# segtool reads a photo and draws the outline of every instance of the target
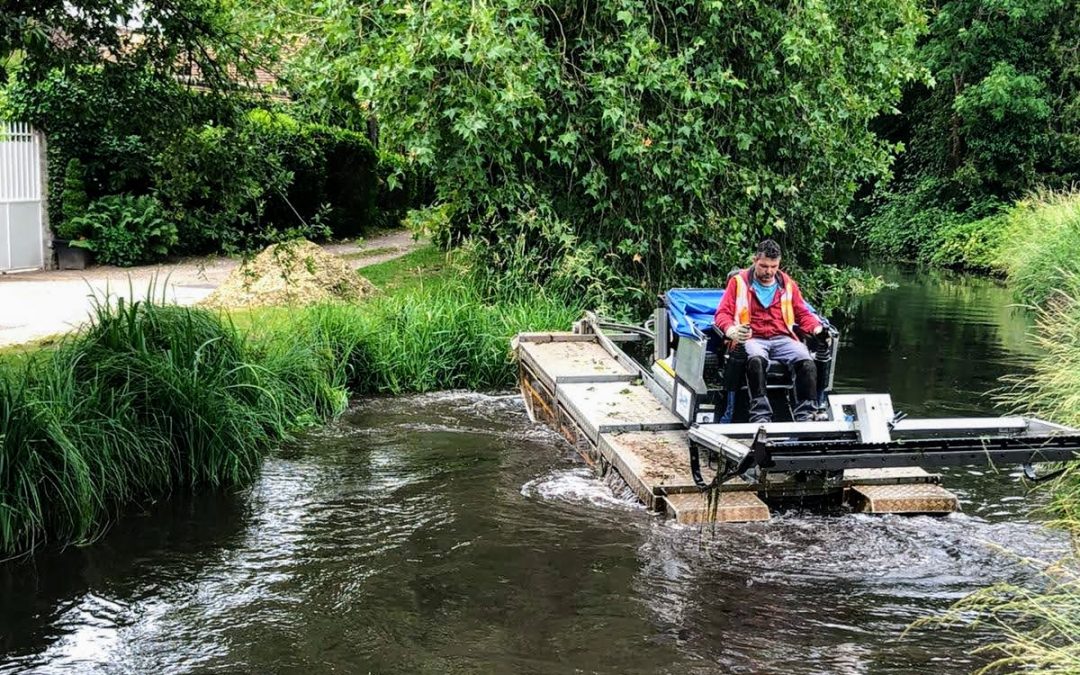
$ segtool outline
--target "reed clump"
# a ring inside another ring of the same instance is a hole
[[[1060,192],[1040,191],[1017,203],[1003,215],[1004,230],[998,255],[999,265],[1007,274],[1010,285],[1022,303],[1041,307],[1063,290],[1070,290],[1063,276],[1080,273],[1080,190]]]
[[[47,543],[62,544],[91,542],[125,505],[159,498],[173,491],[243,485],[255,475],[265,452],[299,429],[324,422],[343,411],[350,395],[395,394],[457,388],[488,390],[512,386],[516,372],[507,347],[511,337],[521,330],[563,329],[581,314],[579,306],[543,294],[503,301],[484,298],[463,279],[454,278],[405,288],[397,294],[373,298],[362,304],[326,304],[254,316],[248,329],[239,329],[225,313],[146,302],[104,302],[97,306],[91,324],[49,348],[0,362],[0,553],[11,557]]]
[[[294,322],[285,323],[278,330],[300,335],[338,364],[351,392],[357,395],[396,394],[452,389],[490,390],[509,387],[515,382],[516,369],[507,345],[512,337],[520,331],[553,329],[564,330],[582,314],[581,305],[540,291],[527,298],[489,299],[467,281],[449,279],[405,290],[391,296],[377,296],[362,305],[325,304],[301,310]],[[270,334],[268,341],[275,344],[285,338]]]
[[[1001,638],[976,649],[972,653],[988,657],[988,662],[977,670],[977,674],[1022,672],[1045,673],[1080,673],[1080,572],[1073,557],[1050,564],[1030,559],[1021,561],[1036,573],[1037,583],[1025,585],[999,583],[971,594],[953,605],[944,615],[918,621],[913,627],[932,625],[991,626]]]
[[[203,310],[124,300],[99,305],[89,327],[61,341],[55,349],[39,352],[0,376],[0,551],[9,555],[32,549],[45,541],[83,543],[96,537],[108,517],[124,504],[165,495],[175,489],[243,484],[256,473],[262,453],[294,430],[342,410],[345,399],[341,382],[334,382],[332,370],[306,368],[313,356],[303,352],[273,359],[263,358],[228,321]],[[294,376],[302,368],[303,379]]]

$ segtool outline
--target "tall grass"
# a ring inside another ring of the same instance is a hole
[[[98,305],[90,326],[61,340],[55,348],[6,358],[0,365],[0,553],[11,556],[47,543],[82,543],[92,540],[124,505],[165,495],[172,491],[246,484],[257,471],[264,452],[300,428],[319,423],[342,412],[350,394],[421,392],[447,388],[492,389],[511,386],[516,372],[507,352],[510,337],[521,330],[564,329],[580,315],[580,307],[540,293],[514,300],[486,301],[467,281],[455,278],[418,286],[359,305],[330,305],[265,314],[269,321],[253,320],[250,328],[241,331],[226,316],[199,309],[121,301]]]
[[[944,615],[920,620],[913,627],[932,625],[959,626],[990,626],[1000,635],[1000,639],[975,649],[974,653],[989,657],[989,662],[976,673],[1080,673],[1080,575],[1073,559],[1047,564],[1037,560],[1026,559],[1021,561],[1036,572],[1038,581],[1034,588],[1008,583],[999,583],[971,594],[953,605]]]
[[[262,452],[300,426],[341,410],[345,395],[337,396],[335,405],[326,405],[320,397],[335,385],[326,371],[307,370],[303,379],[292,377],[297,364],[311,361],[309,354],[295,354],[293,359],[259,359],[240,334],[227,322],[203,310],[125,301],[97,306],[91,326],[61,341],[55,350],[42,351],[3,373],[0,392],[0,551],[11,554],[33,548],[47,536],[58,542],[86,542],[98,533],[103,523],[120,505],[169,493],[172,489],[242,484],[256,472]]]
[[[1004,233],[998,255],[1019,300],[1030,305],[1042,305],[1067,284],[1061,273],[1080,274],[1080,191],[1060,192],[1039,192],[1020,202],[1004,215]]]
[[[537,292],[532,297],[495,301],[486,300],[469,282],[451,280],[372,300],[361,306],[328,305],[310,308],[283,328],[319,346],[341,364],[350,389],[354,394],[396,394],[460,388],[482,391],[512,386],[516,371],[508,349],[509,339],[524,330],[567,329],[583,310],[578,304]],[[270,342],[278,342],[283,336],[271,335]]]
[[[1037,348],[1039,356],[1032,364],[1032,373],[1009,379],[1010,384],[1002,398],[1003,402],[1014,408],[1068,425],[1080,427],[1080,273],[1064,272],[1057,274],[1058,288],[1050,292],[1044,305],[1036,310],[1035,326],[1028,336],[1029,341]],[[1080,257],[1080,247],[1075,254]]]
[[[1004,216],[1008,222],[1001,256],[1018,297],[1037,307],[1035,327],[1029,337],[1042,355],[1033,362],[1031,373],[1011,378],[1000,400],[1008,406],[1025,413],[1080,428],[1080,192],[1061,194],[1044,194],[1017,206]],[[1073,552],[1064,559],[1056,562],[1025,561],[1040,573],[1035,587],[1001,583],[969,595],[936,621],[990,624],[1001,638],[977,650],[994,658],[981,672],[1080,673],[1080,467],[1069,465],[1065,474],[1048,486],[1051,494],[1045,510],[1052,525],[1066,529],[1072,538]]]

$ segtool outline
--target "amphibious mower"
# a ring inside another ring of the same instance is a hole
[[[1041,420],[1023,417],[912,419],[895,410],[888,393],[838,394],[833,391],[839,331],[823,320],[832,340],[807,339],[816,363],[819,387],[818,412],[813,421],[792,422],[793,374],[781,364],[769,364],[768,385],[775,421],[759,424],[746,421],[747,396],[736,350],[711,326],[723,289],[672,289],[663,295],[652,318],[641,327],[616,323],[588,313],[567,333],[522,333],[513,340],[520,367],[520,388],[531,419],[548,423],[577,447],[584,459],[602,471],[616,471],[648,508],[667,512],[681,522],[765,520],[771,507],[795,502],[879,513],[948,513],[959,509],[958,500],[929,469],[963,465],[1021,465],[1030,481],[1044,480],[1034,469],[1035,463],[1072,461],[1080,457],[1080,431]]]

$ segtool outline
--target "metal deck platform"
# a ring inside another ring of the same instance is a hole
[[[601,335],[568,333],[524,333],[515,338],[515,351],[519,359],[521,391],[531,418],[548,423],[574,445],[585,460],[601,472],[616,471],[648,509],[666,513],[681,523],[768,521],[769,508],[765,500],[805,496],[807,487],[788,476],[774,475],[760,485],[737,479],[722,484],[712,503],[694,483],[688,463],[689,436],[682,422],[645,387],[635,365],[616,358],[600,343]],[[875,513],[940,513],[958,510],[957,497],[937,484],[939,477],[917,468],[849,469],[827,486],[857,509]]]

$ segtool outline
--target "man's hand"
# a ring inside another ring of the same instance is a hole
[[[738,344],[744,343],[751,338],[752,332],[749,325],[732,325],[724,332],[727,338]]]
[[[813,335],[818,344],[821,348],[828,349],[831,347],[831,341],[832,337],[830,332],[820,325],[814,330]]]

